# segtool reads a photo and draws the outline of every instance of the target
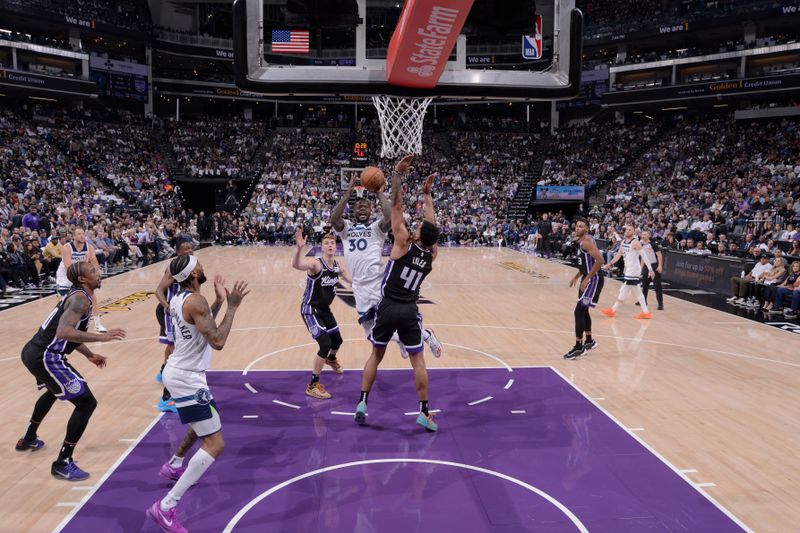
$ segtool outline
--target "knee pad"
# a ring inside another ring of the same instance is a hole
[[[337,350],[343,344],[343,340],[339,331],[337,331],[330,335],[331,350]]]
[[[316,339],[319,346],[319,349],[317,355],[322,358],[326,359],[330,351],[332,345],[330,336],[326,333],[323,333]]]

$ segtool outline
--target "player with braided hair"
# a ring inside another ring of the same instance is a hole
[[[88,333],[88,324],[92,314],[93,291],[101,286],[100,270],[91,262],[75,262],[68,267],[66,275],[72,288],[57,305],[22,351],[22,360],[27,369],[36,377],[37,387],[45,390],[36,403],[26,433],[17,443],[16,451],[36,451],[44,446],[44,442],[37,438],[37,429],[57,399],[70,401],[75,407],[68,422],[66,435],[56,460],[51,467],[51,474],[56,478],[71,481],[80,481],[89,477],[89,473],[80,469],[72,458],[73,451],[86,428],[97,402],[85,380],[67,360],[67,355],[76,350],[99,368],[106,367],[107,357],[92,352],[85,343],[118,340],[125,338],[125,330],[113,329],[103,333]]]

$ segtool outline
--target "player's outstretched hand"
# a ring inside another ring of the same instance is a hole
[[[103,333],[98,334],[98,342],[106,342],[116,340],[120,340],[125,339],[126,333],[123,329],[115,328]]]
[[[304,247],[306,243],[306,240],[303,235],[303,230],[302,226],[297,226],[295,233],[295,238],[297,246],[300,248]]]
[[[226,289],[227,295],[227,302],[229,308],[234,307],[238,307],[243,299],[250,291],[247,290],[247,283],[243,281],[236,281],[231,292]]]
[[[214,278],[214,286],[216,298],[220,302],[225,300],[227,296],[225,286],[225,280],[221,275],[217,274]]]
[[[359,178],[359,174],[356,172],[352,172],[351,178],[349,184],[349,191],[351,192],[355,189],[356,183]]]
[[[99,368],[104,368],[107,364],[107,358],[99,354],[93,353],[92,355],[86,356],[89,361]]]
[[[405,174],[409,171],[411,163],[415,157],[414,154],[409,154],[404,157],[397,163],[395,167],[395,171],[401,174]]]
[[[425,195],[430,195],[432,192],[433,183],[436,176],[436,174],[431,174],[425,179],[422,186],[422,190]]]

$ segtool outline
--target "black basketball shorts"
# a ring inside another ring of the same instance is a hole
[[[416,302],[403,302],[384,297],[378,306],[375,323],[369,339],[375,346],[386,346],[396,331],[400,340],[409,354],[415,354],[423,351],[422,326],[422,318]]]

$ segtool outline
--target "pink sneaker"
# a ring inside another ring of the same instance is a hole
[[[175,507],[167,511],[162,511],[160,507],[160,501],[156,501],[151,507],[146,510],[146,515],[159,525],[162,531],[166,533],[188,533],[188,530],[181,525],[177,518],[177,508]]]
[[[159,475],[165,478],[170,480],[177,481],[186,470],[185,466],[174,468],[167,462],[160,468]]]

